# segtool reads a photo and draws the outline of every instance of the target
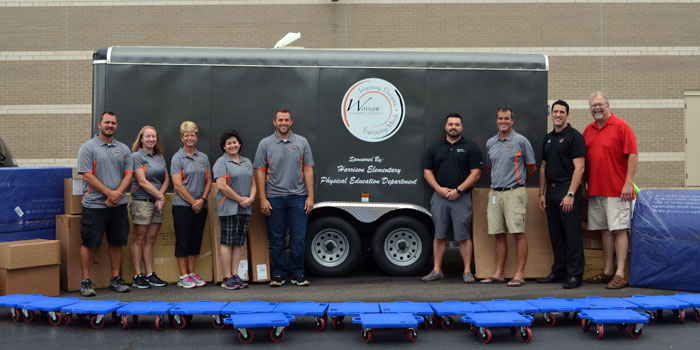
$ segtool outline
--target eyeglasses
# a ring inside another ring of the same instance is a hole
[[[591,108],[598,108],[606,106],[606,104],[602,103],[598,103],[590,105]]]

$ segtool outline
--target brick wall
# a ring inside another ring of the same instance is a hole
[[[163,1],[151,1],[145,6],[102,6],[110,2],[98,1],[26,1],[24,6],[15,6],[13,1],[0,2],[0,134],[24,165],[71,163],[80,144],[91,137],[90,115],[84,111],[91,102],[92,72],[89,52],[100,47],[123,45],[238,47],[270,47],[288,31],[300,31],[303,37],[292,45],[310,48],[385,48],[422,50],[431,49],[465,51],[490,49],[517,52],[557,51],[550,57],[549,98],[585,101],[594,90],[605,90],[612,100],[670,101],[671,107],[629,103],[618,109],[613,102],[611,109],[630,124],[637,135],[640,152],[647,153],[640,165],[636,182],[647,187],[682,186],[684,182],[683,139],[683,108],[677,106],[685,91],[700,91],[699,3],[610,3],[580,2],[540,3],[529,1],[467,3],[451,2],[393,3],[347,1],[333,4],[321,1],[267,1],[265,5],[247,5],[245,1],[234,2],[216,1],[209,5],[197,0],[169,6]],[[587,109],[576,108],[571,111],[571,123],[581,131],[592,119]],[[14,112],[28,105],[37,110],[43,105],[60,106],[44,113]],[[71,111],[74,105],[80,105],[79,111]]]

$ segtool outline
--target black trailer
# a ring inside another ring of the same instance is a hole
[[[414,275],[424,269],[432,253],[432,226],[429,209],[429,197],[432,191],[423,179],[423,162],[427,146],[444,136],[444,117],[453,111],[464,116],[464,136],[484,149],[486,140],[496,134],[496,108],[504,104],[512,107],[515,117],[515,129],[531,141],[539,159],[539,144],[546,132],[548,62],[546,56],[532,54],[276,49],[175,48],[157,47],[111,47],[95,51],[93,62],[93,129],[102,111],[114,111],[119,117],[118,139],[130,142],[143,125],[152,125],[160,131],[168,161],[179,146],[179,124],[185,120],[195,121],[200,127],[198,149],[208,154],[212,162],[219,157],[218,139],[224,130],[235,128],[240,132],[245,144],[241,154],[252,159],[259,140],[273,132],[272,117],[278,108],[290,108],[294,121],[293,132],[306,136],[311,146],[315,162],[315,205],[310,217],[307,239],[306,267],[311,273],[330,276],[346,274],[353,269],[361,254],[370,252],[380,268],[390,275]],[[489,186],[488,171],[484,171],[479,187]]]

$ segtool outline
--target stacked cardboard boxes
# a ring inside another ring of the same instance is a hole
[[[60,244],[60,280],[61,289],[67,291],[75,291],[80,290],[80,285],[82,278],[80,249],[82,241],[81,234],[81,223],[82,215],[74,215],[67,214],[56,216],[56,237]],[[111,272],[107,241],[105,234],[100,248],[96,250],[90,272],[90,278],[96,288],[106,288],[109,284]]]
[[[172,211],[172,192],[166,195],[166,204],[163,210],[164,218],[154,245],[154,257],[153,262],[154,270],[163,281],[174,283],[178,281],[179,276],[179,272],[175,255],[175,235]],[[201,249],[196,261],[196,268],[195,272],[205,281],[213,281],[212,268],[212,246],[209,231],[211,226],[209,220],[207,220],[202,241]],[[125,281],[132,283],[134,271],[132,264],[131,259],[130,247],[133,241],[133,232],[130,232],[129,236],[128,245],[122,251],[122,275]],[[133,226],[131,223],[131,216],[129,215],[130,225],[133,231]],[[213,209],[209,206],[208,210]]]
[[[208,219],[210,223],[210,238],[212,247],[213,265],[213,279],[215,283],[222,282],[224,277],[223,268],[221,261],[220,248],[220,240],[221,236],[220,223],[218,213],[218,205],[216,195],[218,190],[216,183],[213,183],[211,191],[208,200]],[[246,244],[243,248],[242,254],[236,273],[240,276],[243,281],[249,281],[249,270],[247,249],[248,245]]]
[[[265,282],[271,280],[271,272],[269,254],[269,246],[267,230],[265,221],[265,217],[261,213],[259,200],[256,200],[253,204],[252,214],[249,225],[248,238],[248,257],[251,270],[251,281],[256,282]]]
[[[82,277],[80,254],[82,240],[80,232],[81,231],[82,207],[81,201],[82,197],[82,180],[66,178],[63,183],[64,206],[65,214],[56,216],[56,238],[60,243],[60,280],[61,289],[67,291],[79,291]],[[111,275],[111,271],[106,236],[104,236],[101,246],[95,253],[92,265],[90,269],[90,278],[96,288],[104,288],[108,286]]]
[[[534,278],[545,277],[550,273],[553,257],[546,216],[538,207],[539,188],[527,188],[528,200],[526,212],[526,223],[525,234],[528,245],[528,257],[525,272],[525,278]],[[495,248],[494,237],[488,234],[488,226],[486,213],[489,202],[488,194],[489,188],[477,188],[472,191],[473,213],[473,239],[476,271],[475,276],[479,278],[485,278],[491,276],[495,270]],[[514,240],[511,235],[507,235],[508,247],[508,253],[505,268],[506,278],[512,278],[515,273],[516,267]]]
[[[0,295],[17,294],[42,294],[46,296],[59,296],[59,288],[60,243],[54,240],[35,239],[0,243]]]
[[[238,273],[244,281],[258,282],[265,282],[270,280],[270,266],[267,231],[264,217],[260,211],[259,202],[256,197],[256,201],[253,204],[252,213],[248,228],[248,236],[238,268]],[[219,245],[220,247],[220,224],[217,210],[218,206],[216,199],[217,185],[213,183],[209,198],[209,214],[210,235],[212,244],[213,268],[214,278],[215,282],[221,282],[224,276],[220,258]]]

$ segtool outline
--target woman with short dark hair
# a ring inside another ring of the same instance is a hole
[[[220,252],[224,275],[224,280],[220,286],[227,289],[240,289],[248,286],[237,273],[243,247],[247,236],[249,220],[252,212],[251,208],[256,194],[256,187],[253,178],[254,171],[251,160],[240,155],[243,144],[242,140],[237,131],[231,130],[223,133],[220,139],[220,147],[224,154],[218,158],[213,167],[213,176],[218,186],[217,201],[217,209],[220,220],[221,231]]]

